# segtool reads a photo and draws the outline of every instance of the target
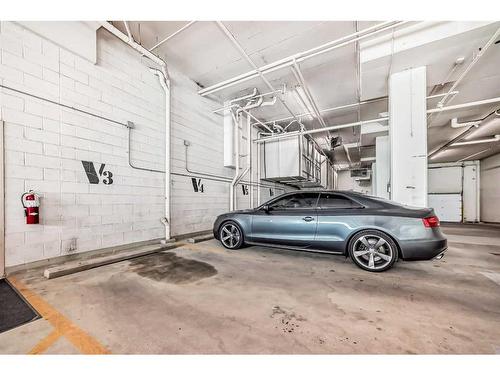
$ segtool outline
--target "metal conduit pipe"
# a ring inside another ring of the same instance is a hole
[[[190,21],[179,29],[162,40],[149,49],[149,51],[152,51],[172,38],[186,29],[195,23],[197,21]]]
[[[294,60],[293,64],[291,69],[294,75],[297,80],[301,85],[308,101],[314,112],[315,116],[321,125],[326,129],[327,125],[322,116],[310,91],[308,86],[296,61]],[[324,139],[330,144],[330,136],[329,131]],[[308,107],[305,104],[306,110]]]
[[[246,99],[257,99],[263,97],[269,96],[278,93],[284,93],[284,90],[279,90],[272,91],[257,95],[257,90],[258,89],[254,88],[254,92],[251,94],[246,95],[241,97],[232,99],[228,102],[230,104],[223,107],[213,110],[212,113],[217,113],[231,108],[231,104]],[[276,99],[275,95],[274,98]]]
[[[128,163],[131,168],[135,169],[140,170],[157,173],[166,173],[166,171],[165,170],[161,170],[148,168],[141,167],[133,165],[131,157],[131,131],[134,127],[133,123],[129,123],[128,128]]]
[[[171,181],[170,158],[170,115],[171,107],[170,98],[171,84],[169,78],[166,62],[134,41],[132,35],[127,36],[108,22],[104,21],[99,24],[114,35],[143,55],[160,66],[160,70],[156,69],[152,69],[152,72],[158,76],[161,85],[165,93],[165,178],[165,217],[161,219],[165,227],[165,241],[170,240],[171,228],[171,217],[170,206],[171,196],[170,191]],[[130,148],[129,151],[129,163],[132,167],[130,160]],[[129,146],[130,144],[130,127],[129,129]]]
[[[252,132],[251,119],[248,115],[247,118],[247,167],[249,170],[249,181],[253,183],[252,157],[252,149],[253,145],[252,140]],[[249,197],[250,203],[250,208],[253,208],[253,187],[250,187]]]
[[[241,105],[235,104],[230,107],[236,107],[241,112],[243,112],[248,116],[255,120],[257,124],[261,125],[269,131],[269,134],[273,134],[273,132],[271,128],[270,128],[259,120],[259,119],[254,116],[248,111],[243,107],[239,106]]]
[[[228,38],[252,67],[257,71],[257,75],[261,77],[261,78],[268,88],[272,91],[277,91],[260,70],[233,35],[226,27],[222,22],[216,21],[217,24],[225,34]],[[287,110],[296,120],[300,122],[300,121],[295,115],[283,98],[278,98],[282,104]]]
[[[255,143],[260,143],[266,141],[300,135],[319,133],[329,130],[333,130],[356,126],[361,126],[366,124],[380,122],[385,122],[390,118],[386,116],[374,119],[356,122],[330,126],[326,128],[309,130],[310,131],[296,131],[278,135],[265,137],[265,138],[258,139],[253,141]],[[472,102],[466,103],[450,106],[440,108],[436,108],[430,109],[425,112],[430,113],[442,112],[459,109],[500,102],[500,97],[495,98],[488,99]]]
[[[297,80],[301,85],[312,108],[318,120],[324,128],[327,126],[318,108],[314,99],[304,78],[299,66],[295,60],[294,60],[292,68],[291,68],[294,75]]]
[[[355,107],[380,101],[387,100],[389,96],[380,97],[359,102],[340,106],[328,108],[318,111],[321,113],[325,113]],[[271,124],[275,122],[279,122],[288,121],[294,118],[290,116],[288,117],[280,118],[263,122],[263,124]],[[427,96],[427,100],[445,96],[448,94],[444,93],[442,94],[438,94]],[[306,112],[300,114],[296,116],[300,118],[304,116],[312,115],[313,113]],[[459,91],[454,91],[449,94],[454,95],[459,94]]]
[[[478,53],[471,62],[454,83],[446,94],[440,101],[437,106],[442,107],[449,96],[461,82],[473,67],[480,59],[492,44],[495,43],[497,38],[500,34],[500,28],[498,28],[492,36],[484,46],[484,47],[480,49]]]
[[[34,98],[38,100],[53,104],[61,107],[65,108],[97,118],[103,120],[126,127],[128,127],[128,124],[97,114],[81,109],[61,103],[24,91],[15,88],[0,84],[0,88],[2,88],[24,95]]]
[[[128,21],[123,21],[125,27],[127,32],[128,37],[131,39],[133,38],[128,24]]]
[[[274,136],[270,136],[252,141],[255,143],[261,143],[267,141],[297,136],[300,135],[308,135],[318,133],[345,128],[356,126],[360,126],[366,124],[378,122],[382,122],[387,121],[390,117],[380,117],[380,118],[362,121],[350,123],[339,125],[330,126],[325,128],[309,130],[307,131],[296,131],[278,135]]]
[[[261,144],[257,142],[257,151],[256,149],[257,155],[257,180],[260,184],[261,178]],[[257,206],[260,206],[261,202],[261,195],[260,186],[257,190]],[[257,135],[257,139],[260,138],[260,132],[258,132]]]
[[[233,118],[234,126],[234,136],[233,141],[235,153],[235,169],[234,176],[231,182],[230,189],[230,203],[229,205],[230,211],[234,211],[235,207],[234,190],[235,185],[236,185],[239,173],[239,122],[237,117],[231,110],[231,114]],[[242,118],[241,114],[238,118]]]
[[[233,103],[247,99],[250,99],[256,96],[257,94],[257,88],[254,88],[252,93],[239,97],[232,99],[229,102],[229,104],[233,104]],[[214,113],[227,108],[223,108],[218,110],[213,111],[213,113]]]
[[[477,106],[482,105],[495,103],[500,102],[500,97],[496,97],[494,98],[488,99],[471,102],[460,104],[449,106],[439,108],[435,108],[427,110],[427,114],[432,113],[447,111]]]
[[[276,61],[259,68],[255,67],[254,70],[245,73],[197,91],[199,95],[205,96],[257,77],[262,74],[266,74],[292,65],[294,60],[300,62],[316,56],[344,46],[349,44],[391,29],[398,26],[408,23],[410,21],[388,21],[373,26],[313,48]]]

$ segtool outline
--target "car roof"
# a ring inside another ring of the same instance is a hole
[[[306,189],[302,190],[291,191],[281,194],[284,195],[290,194],[311,193],[327,193],[340,194],[352,198],[356,201],[366,206],[385,207],[400,207],[397,203],[382,198],[370,196],[362,193],[350,190],[313,190]]]

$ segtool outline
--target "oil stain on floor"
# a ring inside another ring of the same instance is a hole
[[[177,284],[185,284],[197,281],[217,274],[217,270],[211,265],[207,263],[181,257],[172,252],[162,252],[134,259],[130,261],[131,270],[135,272],[139,275],[156,281],[160,281]]]

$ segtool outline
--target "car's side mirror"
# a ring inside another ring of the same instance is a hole
[[[270,206],[266,204],[267,205],[262,206],[262,209],[267,213],[272,210],[272,206],[271,208]]]

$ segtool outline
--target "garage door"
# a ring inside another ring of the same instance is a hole
[[[462,193],[462,166],[456,166],[454,167],[447,167],[429,168],[428,173],[428,194],[440,193],[444,193],[448,194],[455,193]]]
[[[462,222],[462,178],[463,168],[460,166],[445,167],[429,168],[428,173],[428,205],[435,209],[436,213],[441,221],[452,222]]]
[[[462,222],[462,198],[461,194],[428,194],[428,206],[434,208],[437,215],[441,221],[448,222]]]

